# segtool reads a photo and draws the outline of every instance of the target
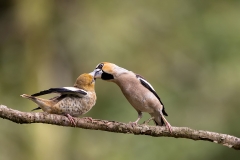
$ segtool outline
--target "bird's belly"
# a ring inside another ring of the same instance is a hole
[[[142,112],[153,113],[154,111],[154,105],[153,107],[154,102],[152,102],[156,100],[156,97],[152,94],[143,94],[135,93],[131,92],[131,94],[125,95],[130,104],[137,110],[138,110]]]
[[[76,97],[66,97],[55,105],[53,111],[54,112],[58,114],[64,114],[62,115],[70,114],[72,116],[76,117],[86,113],[95,105],[95,100],[91,100],[91,98],[86,97],[82,98]]]

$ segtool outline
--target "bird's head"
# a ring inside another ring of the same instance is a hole
[[[90,72],[92,73],[84,73],[79,76],[76,81],[74,85],[74,87],[75,87],[86,90],[87,91],[94,91],[95,82],[95,78],[94,77],[95,72]]]
[[[116,65],[112,63],[107,62],[103,62],[98,64],[93,72],[94,72],[94,76],[95,78],[99,78],[103,80],[112,81],[114,81],[117,77],[123,73],[127,72],[127,70]]]

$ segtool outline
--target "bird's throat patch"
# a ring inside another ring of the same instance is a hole
[[[101,78],[104,80],[109,80],[114,79],[113,75],[103,72]]]

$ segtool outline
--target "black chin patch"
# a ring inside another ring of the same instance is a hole
[[[101,76],[102,79],[105,80],[109,80],[114,79],[113,75],[103,72]]]

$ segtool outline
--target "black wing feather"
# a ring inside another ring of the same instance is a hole
[[[31,110],[32,111],[33,111],[41,109],[42,108],[38,107]]]
[[[153,88],[150,86],[149,85],[149,84],[145,82],[146,80],[141,76],[137,74],[136,77],[140,80],[141,84],[154,94],[160,102],[163,107],[163,110],[162,111],[165,116],[169,116],[168,115],[165,110],[164,104],[162,102],[160,98]]]
[[[41,91],[37,93],[30,95],[33,96],[39,96],[52,93],[56,93],[67,94],[74,94],[78,93],[84,95],[88,95],[86,94],[88,93],[83,90],[79,90],[81,89],[74,91],[64,88],[49,88],[51,89]]]

